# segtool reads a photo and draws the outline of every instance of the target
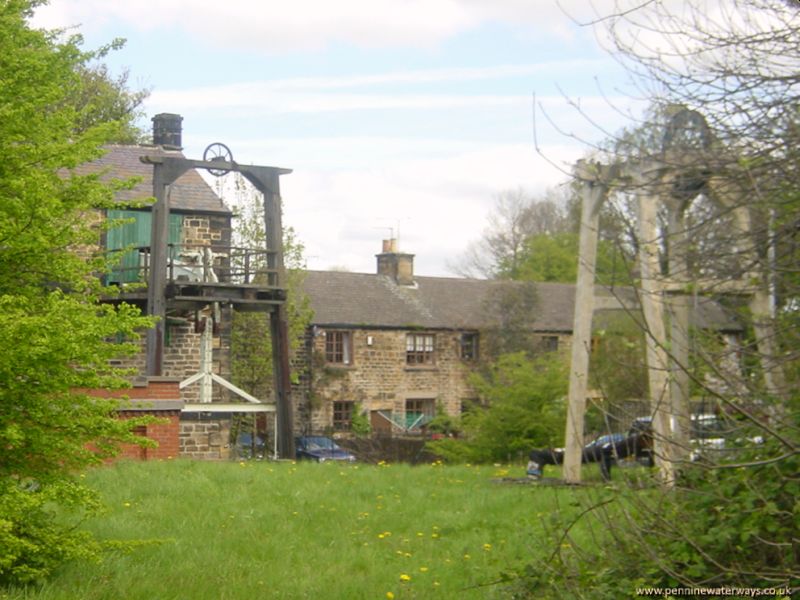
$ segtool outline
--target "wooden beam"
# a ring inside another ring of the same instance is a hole
[[[608,187],[597,179],[584,181],[581,203],[581,213],[579,247],[579,256],[574,315],[570,374],[568,396],[568,409],[565,436],[565,456],[563,464],[563,478],[569,483],[579,483],[581,479],[581,468],[584,439],[584,419],[591,347],[591,332],[595,298],[594,285],[599,223],[599,210],[608,193]],[[584,176],[593,176],[592,172]],[[579,169],[586,167],[579,164]]]
[[[231,403],[187,403],[183,405],[182,412],[227,413],[275,413],[275,407],[273,404]]]

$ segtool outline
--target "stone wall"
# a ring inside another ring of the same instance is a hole
[[[201,334],[195,331],[194,315],[180,318],[168,317],[166,340],[163,363],[163,376],[183,380],[197,372],[200,367],[200,342]],[[230,309],[225,307],[222,311],[222,322],[218,332],[213,338],[213,371],[229,380],[230,376]],[[139,341],[140,349],[136,354],[113,361],[113,365],[136,370],[134,377],[144,377],[146,373],[146,346],[143,333]],[[199,382],[183,389],[181,399],[185,402],[199,402]],[[212,400],[220,402],[230,400],[228,391],[214,384]],[[200,317],[204,316],[201,312]]]
[[[323,432],[331,429],[333,420],[333,403],[337,401],[359,402],[366,411],[389,411],[399,418],[405,415],[407,399],[431,399],[451,416],[460,414],[463,401],[476,397],[475,391],[467,384],[467,375],[475,364],[460,358],[461,331],[430,331],[355,329],[348,330],[352,339],[352,359],[349,365],[325,364],[325,330],[317,328],[316,333],[309,341],[310,359],[310,373],[305,382],[306,390],[295,390],[296,428],[303,432]],[[406,359],[406,337],[408,333],[432,333],[435,337],[434,363],[429,365],[408,365]]]
[[[204,417],[200,415],[184,413],[180,426],[179,438],[180,442],[180,456],[208,460],[224,460],[230,458],[231,453],[230,444],[230,433],[231,425],[230,418],[220,415],[215,415],[211,417]]]

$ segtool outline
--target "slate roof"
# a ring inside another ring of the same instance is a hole
[[[183,157],[182,152],[165,150],[159,146],[113,145],[105,147],[107,153],[102,157],[75,169],[78,174],[94,173],[101,170],[108,170],[103,180],[137,178],[141,180],[133,189],[119,191],[115,197],[120,202],[145,199],[153,196],[153,166],[142,163],[139,158],[144,155],[173,156]],[[170,206],[172,210],[187,212],[216,213],[229,215],[231,212],[195,169],[191,169],[182,175],[171,187]]]
[[[412,328],[476,330],[492,324],[492,319],[485,308],[492,295],[500,293],[502,286],[509,283],[486,280],[436,277],[415,277],[415,286],[400,286],[387,276],[372,274],[330,271],[307,271],[303,286],[314,311],[313,325],[376,328]],[[537,302],[531,325],[533,331],[571,334],[574,315],[575,285],[560,283],[535,283]],[[701,297],[694,313],[694,319],[702,328],[710,325],[722,331],[739,331],[741,326],[716,303]],[[597,288],[597,295],[617,295],[619,291]],[[625,295],[633,296],[629,289]]]

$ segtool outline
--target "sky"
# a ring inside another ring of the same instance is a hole
[[[34,24],[43,27],[76,27],[88,50],[122,37],[127,44],[104,59],[115,74],[128,69],[130,86],[152,90],[145,104],[147,119],[161,112],[182,114],[184,154],[199,159],[210,142],[226,143],[238,163],[293,168],[281,181],[285,225],[293,228],[304,246],[308,268],[374,272],[382,238],[397,237],[400,251],[414,254],[416,275],[455,276],[452,267],[486,228],[486,221],[500,192],[521,188],[535,196],[566,181],[574,163],[607,134],[620,129],[641,107],[621,65],[605,49],[596,29],[578,24],[613,8],[613,0],[297,0],[290,3],[271,0],[138,0],[132,3],[103,0],[52,0],[35,15]]]

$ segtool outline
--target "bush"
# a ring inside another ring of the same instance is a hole
[[[0,584],[27,583],[39,580],[49,575],[55,567],[67,560],[79,558],[86,559],[98,559],[101,547],[88,533],[76,530],[76,522],[99,511],[99,505],[96,495],[85,487],[65,481],[44,485],[10,483],[10,479],[0,479]],[[72,519],[65,518],[68,511],[72,511]],[[57,513],[53,508],[58,504],[61,510]]]
[[[514,353],[500,356],[483,375],[476,375],[472,382],[485,404],[471,409],[462,418],[464,440],[439,440],[429,443],[429,449],[446,460],[457,461],[488,462],[504,461],[526,456],[533,447],[560,445],[563,441],[566,404],[564,400],[567,389],[567,377],[563,357],[556,353],[530,358],[524,353]]]
[[[591,547],[575,545],[566,533],[571,525],[560,521],[552,531],[553,559],[548,564],[531,565],[521,581],[520,595],[541,598],[582,598],[581,590],[592,589],[597,594],[590,597],[631,597],[637,587],[781,587],[793,585],[800,579],[800,548],[796,539],[800,526],[800,482],[797,477],[800,467],[799,454],[782,455],[776,443],[769,443],[762,447],[735,455],[739,465],[749,462],[751,466],[708,466],[693,464],[683,470],[679,486],[672,490],[622,488],[602,491],[592,499],[594,509],[588,510],[585,518],[592,519],[596,534]]]

